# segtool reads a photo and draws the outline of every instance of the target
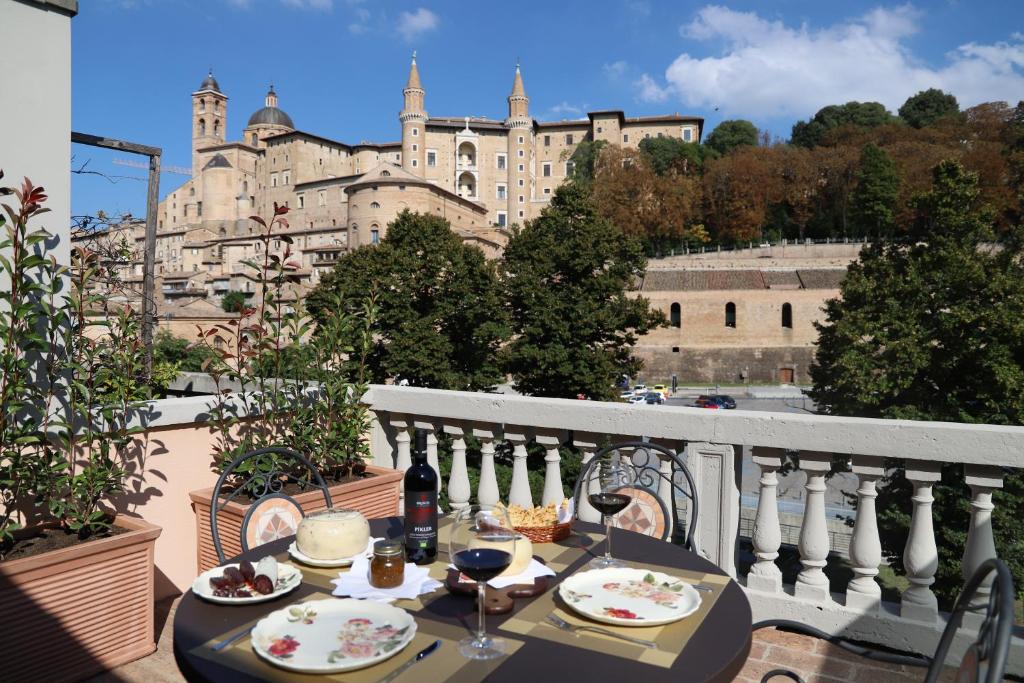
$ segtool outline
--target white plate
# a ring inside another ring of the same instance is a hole
[[[288,552],[291,558],[303,564],[315,567],[327,568],[351,566],[356,557],[360,556],[372,558],[373,554],[373,545],[376,541],[385,540],[382,538],[370,538],[366,548],[360,555],[333,560],[322,560],[309,557],[300,551],[297,547],[297,543],[294,540],[288,547]]]
[[[220,597],[213,595],[213,589],[208,580],[212,577],[221,576],[226,567],[239,567],[239,563],[231,563],[208,570],[199,575],[194,581],[192,587],[193,593],[206,600],[214,603],[239,605],[257,603],[272,600],[292,591],[302,583],[302,574],[299,569],[291,565],[278,562],[278,578],[275,584],[275,590],[269,594],[260,594],[253,592],[252,597]]]
[[[328,599],[309,602],[276,611],[259,621],[252,632],[252,646],[258,656],[279,667],[293,671],[311,673],[334,673],[367,667],[390,658],[402,650],[412,641],[417,629],[414,619],[406,611],[387,604],[351,599]]]
[[[591,620],[625,626],[652,626],[675,622],[692,614],[700,607],[701,597],[690,584],[669,575],[642,569],[620,568],[609,568],[582,572],[569,577],[559,585],[559,594],[568,607]]]

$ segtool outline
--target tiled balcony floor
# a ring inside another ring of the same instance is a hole
[[[763,629],[755,633],[749,659],[737,678],[737,683],[759,683],[763,675],[773,669],[784,668],[798,673],[809,683],[869,682],[874,683],[910,683],[923,680],[924,670],[868,661],[846,652],[828,643],[796,634],[769,629]],[[172,622],[178,599],[160,601],[156,607],[156,625],[160,634],[157,651],[149,656],[90,679],[86,683],[182,683],[186,681],[179,672],[174,658],[172,640]],[[943,683],[954,680],[954,669],[948,669],[940,679]],[[789,680],[779,677],[775,681]]]

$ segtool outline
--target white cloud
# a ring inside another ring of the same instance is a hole
[[[642,102],[657,103],[666,101],[672,92],[672,88],[660,86],[649,74],[645,73],[633,84],[637,89],[637,96]]]
[[[619,60],[611,63],[607,63],[602,66],[602,70],[606,77],[613,80],[616,80],[623,77],[626,72],[629,64],[623,60]]]
[[[426,32],[436,29],[440,22],[439,17],[428,9],[422,7],[412,12],[401,12],[398,19],[397,30],[403,37],[407,41],[411,41]]]
[[[566,114],[579,116],[583,111],[582,107],[573,105],[564,100],[562,102],[550,108],[550,112],[553,117],[565,117]]]
[[[333,8],[333,0],[280,0],[284,5],[298,9],[310,9],[328,11]]]
[[[710,4],[698,11],[694,19],[679,30],[683,37],[695,41],[720,43],[724,48],[719,56],[695,57],[683,52],[666,68],[664,86],[645,73],[636,84],[641,101],[660,102],[673,95],[689,106],[719,106],[724,113],[759,118],[782,117],[807,117],[824,105],[851,101],[879,101],[894,111],[912,94],[932,86],[955,94],[963,107],[994,100],[1016,101],[1024,90],[1024,35],[1012,34],[1009,41],[990,44],[966,43],[947,53],[944,65],[930,66],[914,55],[905,40],[918,31],[921,13],[910,5],[875,8],[863,16],[825,27],[791,26],[781,21],[766,19],[754,12],[741,12]]]
[[[370,11],[368,9],[356,6],[354,10],[355,20],[348,25],[349,32],[355,34],[362,34],[369,30],[369,25],[368,25],[371,15]]]

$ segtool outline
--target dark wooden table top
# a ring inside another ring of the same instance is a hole
[[[677,683],[693,681],[732,681],[747,659],[751,643],[752,614],[748,600],[739,585],[731,580],[670,669],[592,651],[572,648],[545,639],[521,635],[511,636],[525,641],[523,647],[507,658],[486,680],[518,683],[548,681],[607,681],[655,683],[662,681]],[[183,674],[191,681],[256,681],[253,677],[190,653],[195,647],[282,607],[279,601],[243,606],[222,606],[203,601],[188,591],[182,598],[174,616],[173,633],[176,660]],[[689,551],[663,541],[632,532],[616,529],[612,545],[616,558],[719,575],[725,574],[719,568]],[[475,628],[475,600],[467,596],[444,595],[433,600],[427,607],[415,613],[415,617]],[[580,556],[555,578],[556,583],[580,569],[596,554],[604,554],[603,541],[588,549],[580,549]],[[376,536],[399,537],[402,533],[401,518],[370,520],[371,532]],[[275,541],[240,556],[254,561],[262,556],[283,553],[294,537]],[[522,610],[531,600],[521,600],[510,615],[487,616],[487,631],[495,635],[512,635],[497,631],[502,622]],[[324,589],[306,582],[288,596],[288,603]],[[573,527],[585,532],[604,532],[600,525],[576,522]]]

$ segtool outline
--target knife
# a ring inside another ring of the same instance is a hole
[[[441,646],[442,640],[437,640],[422,650],[414,657],[389,674],[378,681],[378,683],[389,683],[395,679],[414,664],[425,658],[431,654]]]

